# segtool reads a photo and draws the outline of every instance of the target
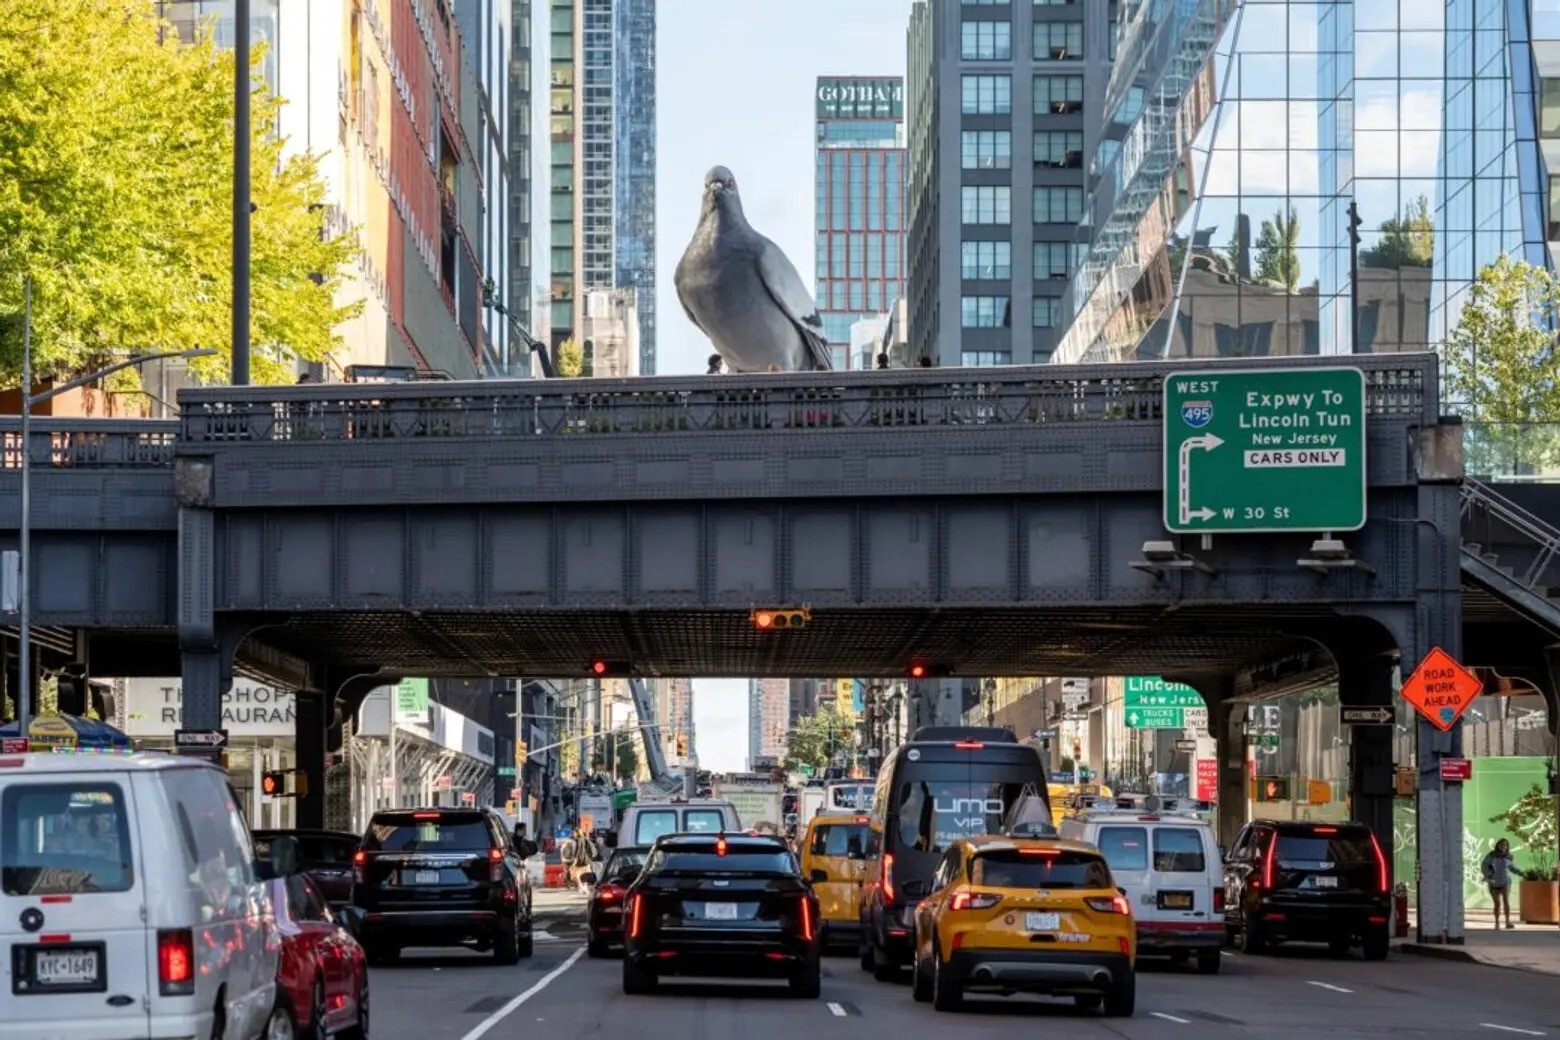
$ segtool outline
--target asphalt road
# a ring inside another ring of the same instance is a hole
[[[551,938],[539,938],[535,956],[517,967],[494,967],[491,958],[466,952],[410,951],[397,966],[372,969],[374,1040],[473,1040],[510,1037],[723,1040],[746,1035],[817,1040],[863,1040],[872,1035],[914,1040],[969,1038],[1184,1040],[1251,1038],[1266,1040],[1352,1040],[1381,1037],[1441,1040],[1560,1035],[1560,1010],[1555,977],[1396,954],[1384,963],[1332,959],[1323,952],[1302,947],[1257,957],[1227,956],[1223,973],[1212,977],[1146,962],[1139,974],[1137,1015],[1130,1019],[1106,1019],[1074,1009],[1069,1002],[1024,998],[971,998],[963,1014],[940,1014],[912,1001],[908,985],[877,984],[848,957],[827,958],[821,1000],[796,1000],[770,985],[667,983],[652,997],[626,997],[621,992],[619,962],[586,958],[578,941],[579,922],[570,914],[542,919]]]

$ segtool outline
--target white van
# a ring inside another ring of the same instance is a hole
[[[0,1037],[12,1040],[114,1040],[182,1038],[248,1040],[261,1034],[274,1010],[279,944],[266,888],[256,880],[249,833],[225,774],[213,765],[165,754],[85,753],[0,754],[0,959],[6,977],[0,981]]]
[[[1168,956],[1178,963],[1195,957],[1199,972],[1218,972],[1225,937],[1221,856],[1209,821],[1195,811],[1163,811],[1153,795],[1139,808],[1097,808],[1063,819],[1058,828],[1061,837],[1091,843],[1102,852],[1116,881],[1131,903],[1136,921],[1140,956]]]
[[[636,802],[627,807],[616,832],[607,834],[607,847],[649,847],[662,835],[676,833],[703,833],[738,832],[743,829],[737,812],[731,802],[720,800],[690,800]]]

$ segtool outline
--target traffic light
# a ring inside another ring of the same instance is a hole
[[[630,672],[630,668],[626,663],[609,661],[598,659],[592,661],[588,667],[589,674],[594,677],[616,677],[627,676]]]
[[[515,764],[517,769],[523,769],[528,759],[528,747],[525,741],[518,741],[516,745],[515,754]]]
[[[676,737],[676,747],[678,756],[686,756],[688,744],[687,735],[679,733]]]
[[[928,673],[927,665],[924,662],[916,661],[911,663],[907,671],[909,678],[914,679],[921,679],[926,677]]]
[[[947,677],[950,673],[950,669],[946,666],[929,662],[923,659],[913,659],[907,668],[906,673],[908,678],[915,680],[937,677]]]
[[[267,771],[262,774],[261,785],[262,794],[272,797],[280,797],[286,794],[286,775],[284,771]]]
[[[756,609],[750,612],[750,619],[756,628],[763,631],[791,630],[803,628],[811,620],[810,609],[804,608],[764,609]]]
[[[1289,800],[1290,785],[1288,777],[1280,776],[1260,776],[1255,778],[1256,794],[1255,800],[1259,802],[1266,802],[1285,801]]]

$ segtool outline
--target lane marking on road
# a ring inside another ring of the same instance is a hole
[[[585,947],[580,947],[562,963],[526,990],[516,996],[464,1035],[460,1040],[478,1040],[489,1032],[505,1018],[534,996],[539,993],[576,963],[585,954]]]
[[[1508,1026],[1492,1023],[1478,1023],[1481,1027],[1504,1032],[1530,1036],[1546,1036],[1547,1034],[1541,1031]]]
[[[1354,992],[1353,990],[1320,981],[1308,980],[1307,984],[1339,993],[1350,994]]]
[[[1190,1020],[1181,1018],[1167,1013],[1159,1012],[1149,1012],[1151,1016],[1179,1024],[1191,1024]]]
[[[832,1015],[839,1017],[846,1017],[847,1013],[845,1009],[838,1003],[834,1002],[829,1002],[827,1006]]]

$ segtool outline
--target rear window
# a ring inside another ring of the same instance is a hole
[[[1202,872],[1206,867],[1201,833],[1194,828],[1174,827],[1158,827],[1153,832],[1154,869],[1159,872]]]
[[[419,819],[411,815],[377,816],[372,819],[362,843],[363,850],[392,853],[460,853],[487,850],[491,845],[491,834],[483,817],[476,814],[452,814]]]
[[[1143,827],[1108,826],[1100,828],[1097,844],[1109,865],[1115,870],[1128,871],[1138,871],[1147,870],[1149,866],[1147,832]]]
[[[724,829],[724,815],[719,809],[691,809],[685,811],[683,831],[690,833],[718,833]]]
[[[676,809],[643,811],[636,818],[633,843],[637,845],[651,845],[661,836],[677,832]]]
[[[1279,835],[1278,858],[1283,861],[1328,862],[1343,864],[1366,863],[1374,864],[1376,858],[1368,835],[1353,833],[1341,833],[1336,835],[1320,836]]]
[[[820,825],[815,828],[809,848],[811,854],[824,856],[841,857],[848,855],[852,838],[855,838],[859,850],[864,852],[867,840],[867,825],[855,823]]]
[[[23,896],[127,891],[134,883],[132,852],[122,790],[117,784],[91,783],[61,783],[57,784],[18,784],[7,787],[0,804],[0,886],[6,895]]]
[[[1005,888],[1085,889],[1105,889],[1113,887],[1109,868],[1103,859],[1090,853],[1071,851],[1029,850],[981,852],[972,863],[972,882],[978,886]]]
[[[604,866],[602,876],[603,880],[609,881],[619,879],[637,874],[643,867],[649,854],[645,851],[635,851],[631,852],[615,851]]]
[[[303,863],[309,865],[349,865],[359,844],[357,838],[347,837],[320,836],[316,835],[299,837],[300,858]]]
[[[657,849],[651,853],[647,870],[656,873],[739,873],[793,876],[799,872],[795,860],[787,850],[773,847],[747,847],[733,846],[723,855],[718,855],[712,845],[687,848]]]

